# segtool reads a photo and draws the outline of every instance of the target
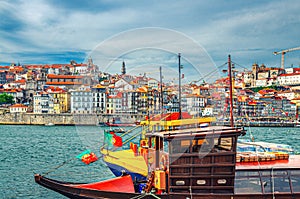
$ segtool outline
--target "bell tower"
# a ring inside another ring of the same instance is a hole
[[[126,74],[126,69],[125,62],[123,60],[121,72],[123,76],[124,75]]]

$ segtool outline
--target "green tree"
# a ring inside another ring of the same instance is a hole
[[[0,104],[13,104],[14,103],[13,96],[6,93],[2,93],[4,94],[0,94]]]

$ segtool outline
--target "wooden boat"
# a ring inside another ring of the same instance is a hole
[[[124,175],[105,181],[88,184],[73,183],[57,181],[38,174],[35,175],[35,180],[38,184],[71,198],[78,198],[91,199],[95,198],[106,199],[140,199],[144,198],[179,199],[250,199],[254,198],[259,199],[295,199],[300,198],[300,155],[292,155],[282,158],[278,153],[274,160],[254,158],[252,156],[248,158],[237,155],[237,137],[245,134],[245,129],[234,127],[233,122],[232,82],[230,81],[230,127],[220,126],[210,126],[202,128],[194,121],[181,119],[173,121],[153,121],[147,120],[141,125],[150,126],[143,134],[141,141],[140,150],[134,152],[135,156],[141,154],[147,164],[147,177],[146,181],[132,180],[132,176]],[[231,62],[228,56],[229,78],[231,80]],[[105,157],[115,158],[116,153],[109,152]],[[130,158],[125,161],[130,163]]]
[[[177,129],[188,128],[193,128],[197,127],[204,128],[206,127],[216,120],[214,117],[205,117],[193,118],[192,116],[185,112],[182,113],[182,117],[180,120],[178,112],[173,113],[153,116],[149,119],[140,122],[141,127],[140,144],[130,143],[130,147],[126,149],[116,149],[115,147],[107,148],[103,147],[100,152],[103,156],[103,160],[110,169],[116,177],[121,175],[121,171],[125,171],[132,176],[133,180],[146,180],[148,173],[148,165],[150,160],[147,159],[147,155],[145,147],[147,142],[145,136],[147,132],[158,131],[172,131]]]
[[[45,126],[54,126],[56,124],[52,123],[46,123]]]
[[[117,123],[103,122],[105,123],[101,122],[98,124],[101,126],[116,127],[131,127],[136,126],[136,123]]]
[[[83,184],[63,182],[50,179],[40,175],[35,175],[35,181],[39,184],[71,198],[167,198],[177,199],[196,198],[240,199],[255,198],[261,199],[272,198],[280,199],[295,198],[300,198],[300,156],[296,155],[290,155],[288,159],[281,159],[270,161],[236,162],[238,157],[236,152],[237,140],[238,136],[246,134],[243,128],[239,128],[219,126],[211,126],[206,128],[192,128],[180,129],[172,131],[149,131],[146,135],[147,145],[146,145],[149,167],[149,171],[147,181],[133,181],[129,175],[125,175],[106,181],[88,184]],[[168,143],[168,148],[165,148],[164,141]]]

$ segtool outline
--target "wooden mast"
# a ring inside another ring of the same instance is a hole
[[[228,55],[228,72],[230,87],[230,93],[229,91],[230,99],[230,126],[233,127],[234,127],[233,111],[233,86],[232,77],[231,62],[231,57],[232,56]]]
[[[178,53],[178,62],[179,78],[179,119],[182,119],[182,115],[181,104],[181,55],[182,54]]]
[[[160,99],[161,105],[160,103],[161,107],[161,120],[163,117],[164,111],[163,96],[163,92],[162,77],[162,68],[160,65],[159,69],[160,73]]]

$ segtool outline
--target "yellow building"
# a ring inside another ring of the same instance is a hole
[[[53,105],[54,113],[65,113],[70,112],[70,106],[71,102],[70,97],[70,93],[58,87],[49,87],[47,90],[47,91],[52,97],[53,101]]]
[[[66,113],[70,111],[70,93],[66,92],[60,92],[58,93],[54,93],[54,98],[57,103],[54,104],[54,109],[58,111],[60,112],[58,113]]]
[[[300,118],[299,117],[300,111],[300,97],[298,97],[293,99],[290,101],[296,105],[296,117]]]

